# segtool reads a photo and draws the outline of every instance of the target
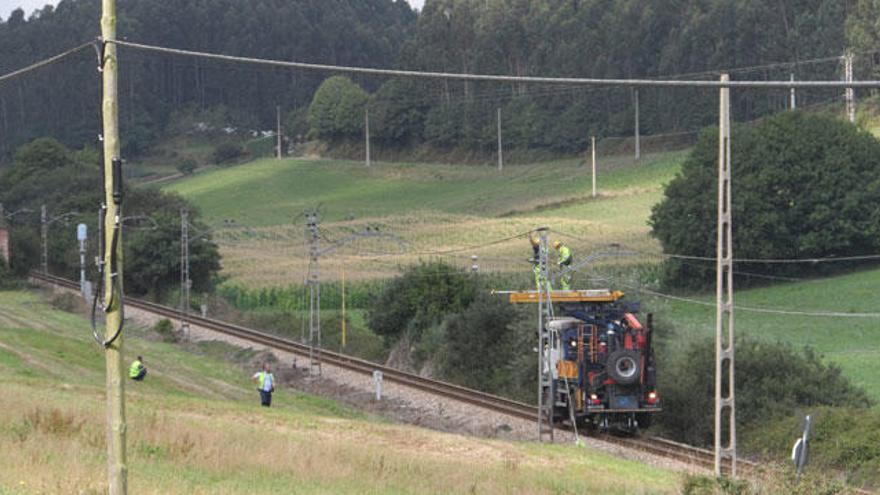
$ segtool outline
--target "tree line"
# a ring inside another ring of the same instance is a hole
[[[254,1],[119,0],[119,33],[130,40],[179,48],[285,60],[436,71],[608,78],[657,77],[793,61],[793,65],[734,74],[734,78],[838,78],[842,68],[834,61],[814,65],[811,59],[841,56],[847,48],[868,52],[877,46],[877,0],[777,0],[773,2],[697,0],[429,0],[418,14],[406,2],[390,0],[338,0]],[[505,141],[509,146],[541,148],[563,152],[585,149],[589,135],[607,136],[632,134],[634,95],[627,89],[542,88],[515,84],[398,81],[364,77],[352,82],[371,95],[376,139],[389,146],[405,147],[425,143],[442,147],[491,148],[497,108],[502,108]],[[326,74],[252,67],[122,50],[120,85],[121,124],[128,157],[142,153],[164,132],[174,111],[189,108],[205,111],[223,106],[237,124],[273,129],[276,105],[282,105],[293,131],[320,133],[320,123],[309,123],[307,110]],[[0,153],[9,157],[18,144],[49,134],[76,148],[95,139],[99,113],[99,87],[94,53],[85,52],[44,72],[0,85]],[[28,17],[19,9],[0,24],[0,71],[6,72],[97,36],[99,0],[62,0],[56,8],[47,7]],[[643,89],[640,95],[641,129],[644,134],[694,129],[713,122],[717,111],[714,91]],[[738,120],[749,120],[786,107],[786,91],[736,92],[733,113]],[[799,94],[801,105],[836,96],[836,92],[814,91]],[[349,137],[363,132],[363,115],[340,124]],[[863,55],[857,74],[872,74],[874,57]],[[711,73],[691,77],[717,78]]]

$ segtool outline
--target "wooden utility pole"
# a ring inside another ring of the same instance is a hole
[[[105,204],[106,210],[104,217],[104,304],[107,308],[105,322],[105,341],[107,404],[108,487],[110,495],[127,495],[126,428],[124,398],[123,358],[123,335],[116,335],[122,324],[121,302],[123,270],[122,241],[120,229],[122,188],[121,181],[120,143],[118,129],[118,83],[117,48],[115,44],[117,19],[116,0],[102,0],[101,28],[103,45],[102,73],[103,77],[103,144]],[[116,253],[110,252],[115,247]]]
[[[501,110],[500,106],[497,110],[497,146],[498,164],[497,166],[499,171],[503,171],[503,157],[501,123]]]
[[[596,140],[595,136],[591,136],[591,141],[592,168],[592,197],[597,197],[597,178],[596,147]]]
[[[715,437],[714,447],[716,476],[721,476],[723,459],[730,459],[731,467],[731,477],[736,477],[736,449],[734,359],[733,274],[731,196],[730,94],[730,88],[721,88],[720,93],[719,151],[718,174],[716,288],[716,355],[715,378]],[[730,80],[728,74],[722,74],[721,81],[726,82]]]

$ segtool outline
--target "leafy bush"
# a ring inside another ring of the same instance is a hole
[[[18,287],[20,283],[15,277],[11,270],[7,266],[5,259],[0,255],[0,290],[5,290],[14,289]]]
[[[749,493],[748,488],[748,482],[733,480],[724,477],[720,478],[713,478],[702,475],[685,475],[682,491],[682,495],[745,495]]]
[[[444,377],[469,387],[492,391],[498,390],[509,378],[506,366],[511,355],[516,353],[516,340],[511,338],[510,327],[517,315],[512,306],[505,298],[488,295],[482,295],[460,313],[450,316],[445,322],[445,340],[442,369]],[[532,365],[529,370],[534,371]]]
[[[412,266],[406,269],[402,276],[388,283],[368,312],[368,326],[377,334],[385,337],[387,341],[394,341],[405,333],[409,333],[413,341],[418,341],[423,330],[440,323],[447,316],[458,312],[465,308],[475,299],[479,283],[478,278],[467,272],[441,261],[434,261]]]
[[[803,416],[810,414],[813,420],[809,441],[809,462],[808,471],[825,472],[832,470],[844,472],[850,481],[875,485],[880,481],[880,412],[874,409],[821,407],[813,408],[804,407],[796,417],[775,419],[745,433],[742,437],[742,443],[745,449],[771,459],[785,459],[790,453],[791,446],[802,433]]]
[[[164,342],[168,342],[173,343],[178,341],[178,337],[174,330],[174,326],[170,320],[162,318],[153,326],[153,330],[161,337]]]
[[[734,126],[732,139],[733,171],[732,186],[733,250],[738,258],[802,258],[861,255],[880,251],[880,212],[874,207],[880,200],[880,180],[876,173],[880,166],[880,141],[850,124],[830,117],[788,112],[767,119],[756,127]],[[659,239],[665,252],[708,257],[715,257],[717,188],[717,132],[710,130],[702,134],[697,145],[683,165],[682,171],[666,188],[664,200],[654,207],[650,221],[653,235]],[[670,285],[700,287],[714,282],[714,265],[672,260],[668,265],[665,279]],[[737,264],[747,271],[784,275],[812,267],[757,264]],[[820,264],[814,270],[823,269],[826,264]]]
[[[837,366],[824,364],[820,356],[808,348],[798,353],[788,344],[767,342],[741,338],[736,341],[736,366],[735,371],[737,403],[748,405],[737,409],[737,431],[746,431],[774,418],[789,417],[804,406],[836,406],[866,407],[871,404],[864,391],[852,385]],[[669,435],[678,440],[697,445],[711,445],[714,433],[714,417],[705,413],[712,410],[714,399],[715,344],[713,340],[705,339],[693,343],[682,355],[661,354],[659,386],[663,399],[663,412],[659,414],[657,424]]]
[[[216,164],[220,164],[238,159],[243,155],[243,150],[241,146],[235,143],[227,142],[217,146],[212,153],[212,158]]]
[[[322,139],[333,139],[359,135],[364,130],[364,110],[368,101],[368,94],[356,84],[346,77],[342,76],[334,76],[325,80],[315,93],[309,109],[310,137]]]
[[[391,79],[382,85],[375,94],[371,103],[370,110],[371,121],[375,130],[373,134],[376,138],[391,144],[401,146],[421,141],[429,101],[424,96],[424,89],[415,82],[411,80]]]
[[[191,175],[196,169],[198,165],[195,159],[191,157],[186,157],[179,162],[176,167],[177,170],[184,175]]]

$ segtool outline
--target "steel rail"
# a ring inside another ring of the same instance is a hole
[[[329,365],[355,372],[370,375],[377,370],[382,372],[384,379],[428,393],[449,398],[505,415],[531,421],[537,421],[536,407],[531,405],[442,381],[430,379],[358,358],[330,351],[322,351],[322,361]],[[711,471],[714,466],[714,453],[709,450],[657,437],[623,437],[606,434],[593,434],[589,438],[696,466]],[[235,324],[186,314],[185,320],[193,325],[279,350],[303,356],[309,356],[309,346],[298,342],[268,334]],[[151,302],[127,297],[126,302],[129,306],[164,317],[179,319],[185,316],[179,310]],[[79,292],[79,283],[64,278],[32,271],[29,278]],[[749,477],[759,476],[767,467],[755,462],[738,459],[738,466]],[[873,492],[852,488],[856,493],[868,494]],[[572,430],[568,425],[557,425],[560,430]],[[722,468],[725,473],[730,473],[729,462]]]
[[[322,349],[321,362],[344,369],[370,375],[375,371],[381,371],[384,379],[434,394],[446,397],[523,419],[533,420],[537,418],[535,407],[531,405],[442,381],[434,380],[351,356]],[[309,346],[304,344],[227,322],[191,315],[184,315],[177,309],[134,298],[125,298],[128,306],[173,319],[182,319],[193,325],[208,329],[220,333],[302,356],[309,356]],[[31,278],[73,290],[79,290],[79,284],[60,277],[33,272]]]

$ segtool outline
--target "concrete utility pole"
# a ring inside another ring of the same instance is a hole
[[[503,171],[503,156],[502,139],[501,110],[500,106],[497,110],[497,148],[498,164],[497,166],[499,171]]]
[[[736,448],[734,358],[733,271],[731,199],[731,154],[730,131],[730,88],[721,88],[720,93],[720,101],[717,224],[716,295],[716,355],[715,378],[715,475],[721,477],[723,459],[731,459],[731,477],[736,477]],[[729,82],[729,75],[724,74],[720,77],[722,82]],[[724,429],[725,415],[727,420],[726,435],[722,435]]]
[[[185,337],[189,328],[188,317],[191,302],[190,301],[191,282],[190,275],[189,249],[190,239],[189,232],[188,211],[185,207],[180,210],[181,220],[181,255],[180,264],[181,268],[180,275],[180,289],[181,331]]]
[[[635,153],[635,160],[640,160],[640,129],[639,100],[639,90],[635,88],[634,93],[635,121],[634,123]]]
[[[592,169],[592,197],[596,198],[597,194],[597,171],[596,148],[596,137],[592,135],[591,140]]]
[[[108,486],[110,495],[123,495],[127,493],[126,427],[124,402],[123,347],[121,300],[123,272],[123,245],[120,221],[122,196],[120,147],[118,128],[118,86],[117,45],[108,41],[115,41],[117,17],[116,0],[102,0],[101,30],[103,39],[101,69],[103,77],[103,144],[105,205],[104,226],[104,281],[105,333],[105,341],[108,435],[107,441],[108,455]]]
[[[281,109],[280,105],[276,105],[276,126],[277,142],[276,157],[278,160],[282,159],[283,154],[282,145],[283,139],[282,139],[281,116]]]
[[[856,112],[855,103],[855,97],[854,88],[848,86],[845,91],[846,104],[848,117],[851,123],[855,123]],[[844,56],[845,68],[845,79],[847,83],[853,83],[853,55],[851,52],[847,52]]]
[[[369,109],[368,106],[365,110],[365,162],[367,167],[371,167],[371,161],[370,138],[370,128]]]
[[[48,226],[47,209],[44,203],[41,207],[41,261],[42,273],[47,276],[48,272],[48,250],[47,246],[48,240]]]
[[[794,87],[793,86],[790,90],[790,110],[795,110],[796,108],[796,91]],[[795,78],[794,73],[790,73],[790,82],[794,82]]]

